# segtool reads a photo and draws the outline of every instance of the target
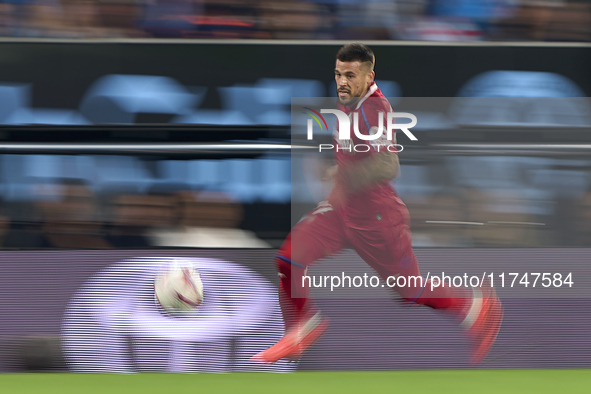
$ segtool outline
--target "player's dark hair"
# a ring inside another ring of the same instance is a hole
[[[362,63],[370,63],[370,70],[373,70],[375,63],[375,56],[373,52],[370,48],[363,44],[359,43],[351,43],[345,45],[341,47],[337,54],[337,60],[344,62],[353,62],[358,61]]]

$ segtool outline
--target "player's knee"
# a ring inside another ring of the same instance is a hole
[[[292,261],[291,259],[280,253],[278,253],[274,260],[276,268],[278,272],[281,277],[289,277],[292,275],[292,271],[296,271],[298,275],[306,269],[306,265],[301,264],[297,262]]]
[[[275,266],[277,270],[277,271],[280,275],[282,274],[286,276],[289,276],[291,272],[291,264],[287,261],[284,260],[281,255],[277,255],[275,259]]]

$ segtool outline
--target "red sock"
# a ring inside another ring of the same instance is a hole
[[[435,287],[431,290],[431,281],[427,280],[422,290],[419,290],[419,296],[411,297],[403,295],[404,299],[414,304],[424,305],[436,309],[441,309],[451,314],[461,321],[465,318],[472,303],[472,293],[469,289],[461,287]]]
[[[308,297],[309,291],[307,287],[303,286],[293,286],[292,284],[302,283],[300,278],[305,274],[306,268],[304,265],[291,261],[291,234],[289,234],[280,249],[275,259],[275,264],[280,277],[279,294],[279,300],[287,331],[296,323],[305,316],[310,313],[311,307],[311,303]]]

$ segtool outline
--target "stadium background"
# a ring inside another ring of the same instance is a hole
[[[89,233],[105,230],[108,240],[86,240],[97,246],[202,246],[190,239],[185,242],[157,238],[153,232],[181,225],[177,212],[181,212],[186,226],[238,227],[252,232],[267,245],[278,247],[289,228],[291,194],[307,189],[306,185],[291,189],[290,156],[279,149],[188,156],[178,151],[136,154],[96,155],[97,151],[65,152],[49,145],[26,151],[10,145],[18,142],[173,143],[236,141],[274,144],[290,142],[290,98],[333,96],[331,73],[326,70],[340,44],[321,42],[274,43],[270,42],[138,42],[112,43],[74,41],[54,43],[1,43],[5,57],[0,77],[0,120],[6,145],[0,157],[4,247],[52,247],[39,226],[58,209],[68,212],[68,204],[82,204],[78,212],[97,224]],[[523,119],[513,120],[500,99],[496,101],[498,120],[487,120],[489,129],[458,134],[453,121],[443,128],[422,120],[419,127],[426,137],[421,138],[419,156],[403,158],[404,174],[395,184],[411,210],[417,246],[585,246],[589,229],[589,161],[585,151],[573,150],[527,153],[449,153],[437,160],[429,150],[435,142],[444,143],[587,143],[588,114],[566,98],[588,96],[591,85],[586,67],[591,61],[587,44],[512,44],[484,45],[375,42],[373,46],[378,58],[377,81],[396,106],[397,97],[528,97],[536,103],[535,96],[557,99],[550,110],[539,109]],[[425,226],[425,220],[486,220],[546,224],[538,227],[519,226],[466,233],[465,227]],[[207,218],[212,203],[217,204],[223,217]],[[559,131],[535,127],[541,120],[563,128]],[[312,205],[319,197],[304,193],[299,198]],[[43,203],[58,200],[61,194],[73,196],[54,206]],[[129,235],[122,234],[113,223],[126,224]],[[85,246],[64,239],[62,246]],[[198,198],[183,192],[205,191]],[[501,126],[511,120],[513,128]]]
[[[232,5],[205,2],[199,19],[171,18],[176,24],[129,28],[132,18],[113,18],[140,4],[93,2],[102,18],[94,30],[69,18],[34,22],[44,4],[3,2],[5,40],[1,41],[0,76],[0,243],[0,300],[0,371],[67,370],[61,327],[71,296],[99,270],[131,257],[176,255],[214,258],[234,262],[261,275],[268,285],[276,282],[270,260],[294,220],[290,207],[294,194],[290,153],[270,148],[234,151],[194,151],[165,148],[166,143],[289,143],[290,97],[333,96],[331,69],[336,51],[347,39],[367,42],[377,54],[376,76],[387,97],[410,97],[550,97],[569,107],[571,97],[588,97],[591,91],[588,10],[586,2],[526,3],[492,15],[487,8],[448,10],[439,2],[418,12],[398,13],[401,18],[392,30],[380,1],[356,23],[362,3],[302,2],[301,14],[318,18],[314,28],[267,23],[293,11],[293,2],[269,2],[273,18]],[[566,260],[564,267],[575,262],[586,281],[591,211],[588,111],[555,113],[565,122],[539,129],[540,123],[522,120],[507,127],[507,119],[466,130],[426,128],[423,141],[402,161],[403,177],[396,183],[411,212],[417,254],[428,268],[454,264],[463,252],[500,260],[523,272]],[[333,321],[332,331],[299,363],[299,370],[321,370],[466,368],[464,344],[454,325],[427,311],[408,310],[387,298],[321,298],[319,302]],[[507,318],[498,342],[484,368],[566,368],[589,367],[588,296],[535,298],[522,296],[506,299]],[[127,149],[100,150],[95,146],[114,142],[139,145],[147,143],[162,145],[140,153]],[[443,152],[436,142],[481,144],[468,151]],[[518,143],[523,149],[490,151],[485,144]],[[295,193],[307,207],[316,203],[314,193]],[[374,41],[384,39],[482,41],[469,42]],[[489,224],[475,230],[454,221],[475,221]],[[541,142],[572,145],[553,149],[531,147]],[[384,17],[377,29],[374,17],[376,9]],[[87,144],[83,150],[66,146],[75,142]],[[309,41],[274,41],[269,39],[314,39]],[[66,8],[55,15],[70,16]],[[331,24],[318,22],[330,15]],[[377,350],[376,337],[385,345]],[[399,8],[414,2],[396,2]],[[545,248],[545,261],[537,248]],[[175,8],[176,16],[188,13]],[[354,256],[346,257],[356,268]]]

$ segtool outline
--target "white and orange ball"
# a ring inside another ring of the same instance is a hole
[[[167,311],[172,313],[179,312],[190,312],[203,302],[203,284],[199,273],[197,269],[189,267],[177,266],[171,265],[158,274],[155,280],[154,287],[157,302]]]

